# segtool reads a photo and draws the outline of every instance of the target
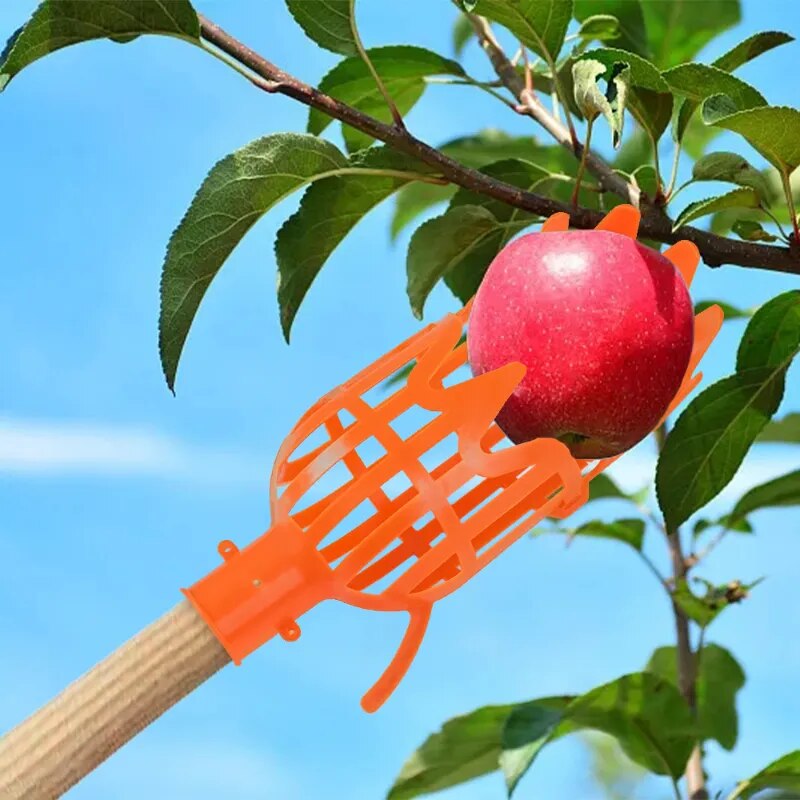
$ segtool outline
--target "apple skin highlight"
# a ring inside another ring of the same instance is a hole
[[[692,303],[685,281],[669,259],[626,236],[605,230],[533,233],[518,238],[505,247],[491,263],[475,297],[470,315],[467,336],[468,358],[474,376],[516,360],[526,365],[527,373],[497,417],[498,425],[515,444],[546,436],[564,441],[575,457],[589,459],[610,457],[631,448],[655,428],[678,390],[689,363],[693,342],[694,319]]]

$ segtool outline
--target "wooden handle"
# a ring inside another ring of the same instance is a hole
[[[183,601],[71,685],[53,700],[0,739],[0,799],[5,800],[50,800],[61,796],[154,720],[213,675],[231,659],[190,604]]]

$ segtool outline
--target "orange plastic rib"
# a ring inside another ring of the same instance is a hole
[[[408,612],[410,624],[393,660],[361,701],[366,711],[374,711],[388,698],[408,669],[423,638],[433,603],[454,591],[546,516],[565,518],[587,501],[589,482],[617,458],[590,463],[574,459],[564,444],[550,438],[512,446],[493,420],[526,372],[519,362],[476,377],[464,374],[468,354],[462,340],[470,305],[421,330],[315,404],[300,420],[279,450],[271,481],[272,527],[242,551],[229,540],[219,545],[223,564],[184,592],[236,663],[277,634],[290,642],[300,637],[299,617],[324,600],[332,598],[363,609]],[[724,319],[715,305],[696,316],[694,348],[684,380],[671,405],[672,411],[701,380],[695,371]],[[618,205],[597,227],[635,237],[640,219],[637,209]],[[681,241],[665,252],[690,285],[699,260],[695,245]],[[405,384],[371,402],[370,392],[408,364],[413,365]],[[568,214],[556,214],[544,223],[543,231],[567,230]],[[413,424],[408,432],[397,422],[411,413]],[[348,477],[334,486],[335,465]],[[310,448],[308,438],[318,435],[323,440]]]

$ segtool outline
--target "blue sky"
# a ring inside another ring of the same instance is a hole
[[[403,292],[406,234],[395,247],[388,240],[389,203],[376,210],[334,253],[297,317],[291,348],[281,340],[275,301],[274,235],[299,198],[289,199],[259,223],[225,265],[201,310],[185,351],[174,399],[164,386],[156,351],[159,275],[166,241],[208,169],[220,157],[264,133],[304,129],[306,109],[286,99],[264,96],[212,58],[176,40],[142,39],[125,47],[103,42],[67,49],[25,71],[0,98],[5,190],[0,200],[3,269],[0,273],[0,561],[5,568],[0,587],[0,730],[9,728],[181,598],[177,591],[216,565],[215,545],[223,537],[246,543],[268,526],[267,480],[276,448],[299,416],[316,398],[417,329]],[[588,540],[571,546],[546,538],[523,542],[437,608],[419,657],[398,692],[377,715],[364,715],[357,701],[387,663],[401,635],[403,620],[331,605],[306,617],[299,643],[272,642],[237,668],[228,668],[136,739],[70,794],[78,800],[154,797],[245,800],[267,797],[372,800],[382,797],[409,752],[447,717],[486,703],[581,691],[643,666],[654,647],[672,643],[672,623],[664,598],[640,563],[620,545]],[[739,703],[742,735],[733,755],[710,747],[709,770],[720,788],[800,744],[800,700],[795,689],[800,663],[796,586],[800,573],[800,513],[763,511],[755,517],[757,536],[734,538],[711,559],[704,574],[714,580],[768,578],[747,602],[721,616],[708,638],[734,650],[749,676]],[[280,66],[313,82],[338,60],[308,43],[278,0],[206,0],[197,6]],[[433,87],[407,120],[414,133],[433,143],[493,125],[523,133],[531,126],[484,96],[459,87]],[[358,12],[367,45],[413,42],[447,54],[452,13],[448,3],[361,1]],[[516,795],[522,800],[544,797],[592,798],[582,746],[568,738],[545,752]],[[727,267],[700,271],[693,294],[751,307],[797,284],[788,277]],[[797,44],[781,48],[740,71],[773,102],[797,105]],[[745,1],[742,24],[708,49],[709,59],[756,30],[783,29],[800,36],[800,15],[794,3]],[[797,466],[798,450],[774,445],[753,453],[726,496]],[[742,324],[730,322],[707,357],[707,381],[729,372]],[[652,469],[651,445],[646,442],[619,462],[616,475],[633,487]],[[441,796],[461,800],[502,796],[502,780],[496,775]],[[28,16],[35,2],[8,0],[0,6],[0,33],[10,33]],[[455,307],[443,288],[427,304],[429,321]],[[793,372],[783,411],[800,408],[800,388]],[[477,50],[467,57],[472,73],[488,74]],[[591,512],[610,518],[625,511],[608,502]],[[661,542],[651,533],[650,553],[662,559]],[[738,141],[717,142],[745,152]]]

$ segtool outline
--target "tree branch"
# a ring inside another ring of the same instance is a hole
[[[689,619],[673,598],[672,605],[676,631],[676,651],[678,687],[693,714],[697,715],[697,696],[696,691],[698,672],[699,652],[702,648],[702,640],[697,653],[692,650]],[[706,788],[701,745],[697,743],[691,753],[685,769],[685,776],[689,800],[708,800],[709,795]],[[677,589],[680,582],[687,579],[690,567],[684,555],[679,529],[669,530],[664,528],[672,565],[673,590]],[[654,432],[658,452],[663,451],[668,432],[666,420]]]
[[[679,688],[693,714],[697,713],[696,683],[697,679],[696,662],[699,655],[694,653],[691,646],[689,620],[674,600],[672,601],[676,630],[677,669]],[[691,753],[685,771],[685,775],[689,800],[708,800],[709,795],[706,789],[701,746],[697,743]],[[679,530],[667,531],[667,539],[673,567],[673,576],[676,588],[680,579],[685,581],[688,571],[687,564],[683,554]]]
[[[254,84],[268,92],[283,94],[303,104],[317,109],[435,168],[450,182],[543,217],[559,212],[569,213],[572,227],[586,229],[595,227],[603,217],[604,213],[566,204],[494,179],[454,160],[404,130],[384,123],[317,90],[282,70],[227,33],[219,26],[199,14],[202,38],[257,75]],[[672,223],[661,209],[644,208],[639,234],[643,237],[665,243],[673,243],[681,239],[689,239],[697,245],[706,264],[713,267],[729,264],[800,275],[800,258],[787,248],[731,240],[687,226],[672,232]],[[586,169],[602,169],[600,160],[588,156]],[[604,179],[612,182],[624,180],[611,171]]]
[[[531,117],[538,123],[561,145],[580,160],[583,155],[584,147],[578,142],[573,143],[573,138],[568,128],[542,105],[535,93],[527,88],[523,79],[506,56],[486,19],[473,15],[468,15],[480,43],[500,80],[519,102],[518,110]],[[586,153],[586,167],[603,187],[638,207],[639,203],[639,190],[628,182],[601,159],[590,151]]]

